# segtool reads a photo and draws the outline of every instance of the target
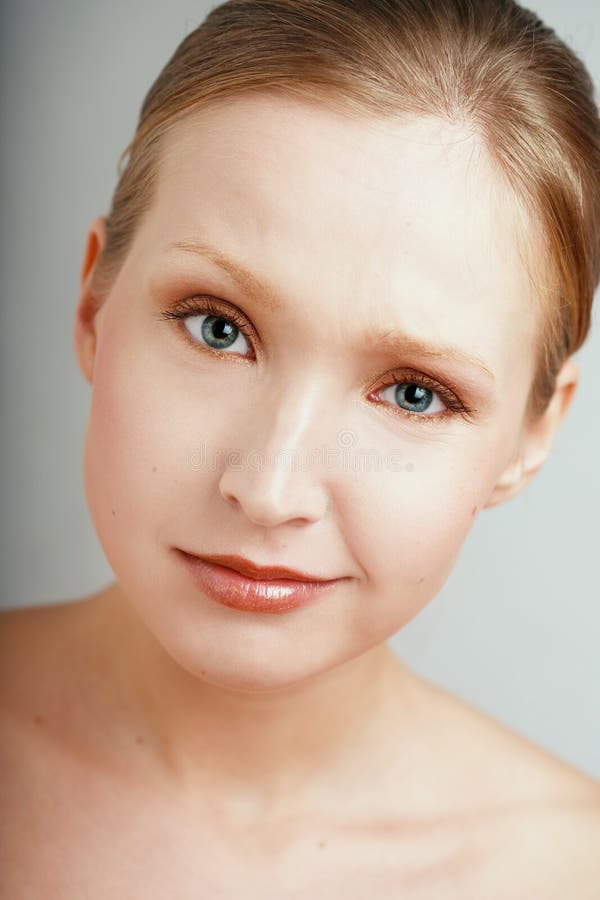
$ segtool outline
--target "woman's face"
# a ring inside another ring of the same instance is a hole
[[[93,386],[84,468],[85,488],[94,526],[119,583],[155,637],[186,670],[215,684],[254,690],[284,687],[362,654],[396,633],[439,592],[480,509],[486,505],[518,446],[533,369],[533,350],[538,323],[515,239],[516,220],[477,136],[437,119],[348,120],[323,107],[264,96],[234,99],[177,126],[165,145],[157,192],[109,295],[89,326],[86,374]],[[197,588],[174,548],[197,554],[240,554],[261,565],[280,564],[343,581],[316,603],[279,615],[241,611],[218,604]],[[214,312],[205,309],[184,320],[160,315],[199,295],[207,296],[237,329],[201,327]],[[103,222],[94,223],[101,242]]]

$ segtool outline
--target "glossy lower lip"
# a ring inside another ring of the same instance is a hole
[[[306,582],[288,579],[268,580],[260,580],[247,577],[231,569],[201,559],[178,549],[177,552],[190,572],[195,582],[207,596],[223,605],[245,611],[268,613],[284,613],[307,605],[322,597],[343,579],[320,582]]]

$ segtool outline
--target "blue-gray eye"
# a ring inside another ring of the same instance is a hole
[[[220,350],[228,350],[232,348],[239,352],[244,353],[250,348],[246,339],[237,326],[225,316],[220,316],[212,315],[190,315],[186,317],[185,326],[196,340],[203,339],[210,348]],[[245,346],[235,346],[241,340]]]
[[[437,392],[420,384],[408,381],[399,381],[386,387],[381,394],[382,398],[388,400],[406,412],[416,414],[426,414],[443,413],[447,406],[440,398]]]
[[[431,404],[434,395],[432,391],[418,384],[403,383],[397,385],[395,391],[395,398],[400,406],[414,412],[423,412],[427,410]]]

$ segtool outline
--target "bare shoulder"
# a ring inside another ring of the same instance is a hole
[[[26,742],[28,746],[35,746],[36,738],[57,739],[63,737],[68,724],[73,721],[81,702],[83,682],[90,682],[96,651],[89,637],[93,632],[94,605],[87,602],[97,595],[53,604],[10,609],[0,611],[0,728],[3,753],[19,753],[19,742]]]
[[[512,808],[488,835],[491,839],[487,847],[486,863],[481,870],[482,884],[506,884],[506,891],[501,897],[521,898],[539,897],[545,900],[564,900],[572,897],[578,900],[597,900],[600,896],[600,792],[597,783],[576,771],[557,772],[551,765],[545,772],[542,765],[538,777],[540,785],[545,780],[545,789],[535,797],[517,796],[512,799]]]
[[[522,898],[596,900],[600,897],[600,783],[589,775],[463,700],[428,682],[421,682],[421,687],[431,703],[432,719],[449,761],[446,776],[452,783],[449,802],[451,809],[472,809],[468,834],[481,865],[473,869],[479,896]]]
[[[87,636],[94,629],[92,610],[85,598],[57,604],[0,611],[0,808],[3,814],[0,818],[0,893],[2,897],[69,897],[68,887],[57,888],[52,879],[62,880],[63,874],[55,863],[69,848],[81,849],[77,842],[98,809],[93,800],[102,791],[104,770],[99,765],[107,756],[99,753],[104,730],[98,715],[96,676],[98,650]],[[77,855],[76,851],[68,870],[76,871]],[[73,797],[82,797],[81,804],[73,803]]]
[[[34,605],[4,609],[0,609],[0,648],[2,652],[2,659],[12,659],[24,648],[38,650],[48,645],[49,632],[54,631],[58,634],[65,625],[79,616],[85,604],[92,597],[84,597],[79,599],[40,605]]]
[[[72,637],[81,616],[84,600],[53,604],[0,610],[0,707],[5,713],[10,710],[15,713],[33,689],[38,696],[50,685],[53,673],[58,675],[67,663],[68,649],[73,646]]]

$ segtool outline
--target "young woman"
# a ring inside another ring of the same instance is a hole
[[[80,367],[92,390],[84,459],[85,488],[92,520],[116,579],[107,588],[73,602],[2,614],[2,898],[257,898],[527,898],[591,900],[600,896],[600,788],[594,781],[412,672],[386,643],[440,591],[478,514],[521,491],[543,465],[579,380],[572,356],[586,338],[600,266],[600,126],[588,74],[569,49],[531,13],[505,0],[232,0],[217,7],[179,47],[149,91],[108,216],[93,220],[87,238],[73,338]]]

